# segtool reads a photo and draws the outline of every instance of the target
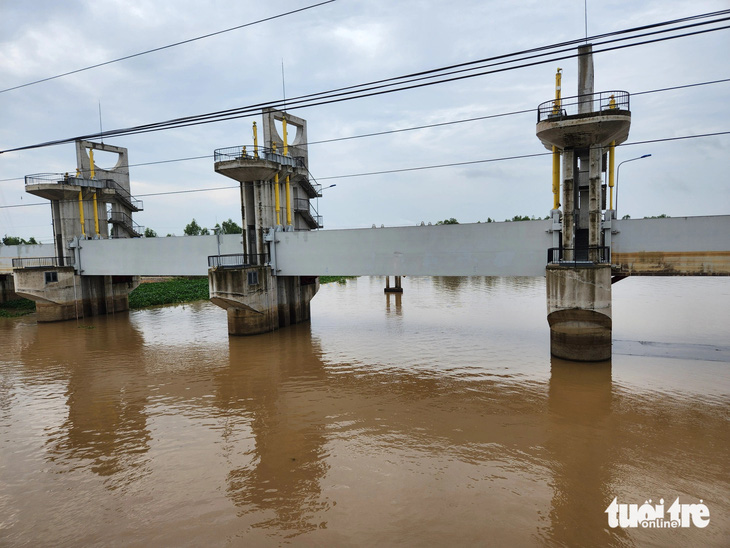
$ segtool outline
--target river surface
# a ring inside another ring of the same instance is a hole
[[[34,316],[0,320],[0,546],[690,546],[730,546],[730,279],[688,278],[630,278],[613,286],[613,361],[599,364],[570,363],[550,357],[544,278],[404,278],[404,295],[383,295],[384,278],[360,278],[323,286],[312,303],[312,321],[266,335],[228,338],[224,311],[207,302],[149,309],[62,323],[36,325]],[[613,502],[670,506],[678,496],[681,503],[706,505],[710,518],[706,527],[652,528],[609,528],[606,508]]]

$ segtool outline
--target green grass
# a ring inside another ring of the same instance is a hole
[[[345,280],[355,278],[358,276],[320,276],[319,278],[320,284],[324,284],[336,282],[343,284],[347,282]]]
[[[209,299],[208,277],[198,278],[178,278],[162,282],[143,283],[129,294],[129,309],[136,309],[166,304],[171,304],[196,301]]]
[[[0,303],[0,317],[17,317],[29,314],[35,312],[35,304],[32,300],[20,298],[22,299],[16,299],[2,303]]]

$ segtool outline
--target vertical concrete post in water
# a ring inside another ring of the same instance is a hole
[[[549,151],[563,150],[563,177],[561,243],[561,254],[551,254],[546,270],[547,312],[551,335],[551,353],[556,357],[577,361],[597,361],[610,359],[612,326],[610,250],[605,250],[611,239],[603,234],[602,167],[603,147],[623,143],[628,137],[630,114],[628,107],[628,94],[624,92],[609,92],[595,93],[592,46],[588,44],[578,48],[578,97],[565,99],[560,109],[555,109],[555,101],[545,102],[538,107],[537,136]]]

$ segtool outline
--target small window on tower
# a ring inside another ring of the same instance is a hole
[[[258,271],[251,271],[247,273],[247,278],[248,284],[249,286],[253,285],[257,285],[259,284],[258,275]]]
[[[58,282],[58,274],[55,270],[50,272],[44,272],[45,278],[45,283],[47,284],[51,283]]]

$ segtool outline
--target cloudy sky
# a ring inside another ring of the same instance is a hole
[[[0,150],[99,132],[99,104],[103,129],[107,130],[283,99],[282,64],[288,98],[583,38],[585,30],[584,0],[524,1],[338,0],[295,14],[61,78],[0,93]],[[453,217],[464,223],[509,218],[517,214],[545,217],[551,206],[551,158],[546,156],[356,177],[341,176],[545,153],[535,134],[535,110],[522,114],[310,145],[310,172],[323,185],[337,184],[318,201],[326,228],[412,225]],[[318,1],[172,0],[0,0],[0,90],[313,5]],[[621,167],[619,216],[730,214],[730,135],[637,144],[631,143],[730,131],[730,81],[658,93],[639,94],[631,98],[632,126],[628,143],[617,151],[617,162],[646,154],[653,156]],[[309,141],[320,141],[533,109],[553,97],[555,68],[563,67],[563,96],[576,95],[577,60],[568,59],[411,90],[290,111],[308,121]],[[133,194],[143,198],[146,207],[134,220],[160,234],[179,234],[193,217],[204,227],[241,215],[236,189],[144,197],[148,194],[232,186],[233,181],[214,173],[212,157],[144,166],[134,164],[212,155],[214,149],[250,143],[252,117],[218,123],[104,140],[129,149]],[[634,93],[730,78],[730,29],[595,54],[595,91],[619,89]],[[590,36],[729,8],[727,1],[645,0],[588,0],[587,29]],[[24,193],[23,175],[75,170],[74,145],[64,145],[0,154],[0,206],[30,205],[44,200]],[[0,208],[0,233],[51,241],[50,207],[40,206]]]

